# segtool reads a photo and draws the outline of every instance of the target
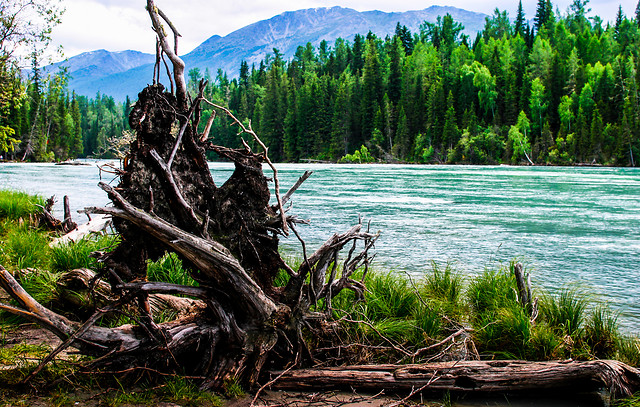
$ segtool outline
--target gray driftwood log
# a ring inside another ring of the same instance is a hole
[[[271,387],[279,389],[350,389],[376,391],[384,389],[429,392],[440,392],[444,391],[485,394],[496,393],[535,393],[539,395],[552,392],[586,392],[604,389],[617,396],[630,396],[640,387],[640,371],[620,362],[611,360],[602,360],[581,362],[575,361],[550,361],[536,362],[513,360],[509,361],[457,361],[416,365],[370,365],[315,369],[300,369],[287,372],[273,372],[272,376],[280,376]]]

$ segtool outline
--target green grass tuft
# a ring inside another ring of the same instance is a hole
[[[546,321],[550,326],[560,330],[564,334],[572,336],[579,335],[585,321],[587,302],[585,294],[574,290],[564,289],[556,296],[544,296],[541,303],[540,312]]]
[[[173,253],[167,253],[155,262],[148,261],[147,269],[147,277],[149,281],[155,281],[190,286],[198,286],[198,283],[190,276],[188,271],[183,268],[182,260],[178,258],[177,254]]]
[[[50,260],[49,236],[43,231],[29,227],[23,224],[14,227],[7,230],[5,235],[0,238],[0,262],[6,267],[16,270],[28,268],[47,268]]]
[[[38,212],[40,210],[36,205],[44,205],[44,199],[38,196],[34,196],[23,192],[4,190],[0,190],[0,219],[16,220],[20,218],[26,218],[31,214]]]
[[[589,347],[593,356],[597,358],[610,358],[615,356],[616,346],[619,334],[617,315],[613,315],[606,307],[599,306],[592,311],[584,331],[584,338],[586,343]]]
[[[51,269],[54,271],[67,271],[79,268],[87,268],[97,270],[100,266],[96,259],[89,257],[91,253],[97,251],[107,251],[114,247],[118,242],[119,238],[115,235],[92,235],[76,241],[58,245],[51,249]]]

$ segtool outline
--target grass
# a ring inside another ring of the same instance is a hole
[[[518,303],[513,269],[515,262],[487,269],[464,284],[462,271],[456,268],[454,263],[439,264],[434,262],[417,281],[395,272],[369,271],[363,301],[357,301],[352,291],[345,290],[332,300],[332,313],[342,327],[340,338],[343,342],[364,344],[371,349],[389,349],[395,345],[415,350],[440,341],[462,326],[469,327],[470,336],[481,355],[486,358],[516,358],[539,360],[572,358],[581,360],[601,358],[615,358],[633,366],[640,366],[640,339],[619,334],[618,317],[603,306],[589,306],[593,299],[584,291],[565,289],[554,295],[533,292],[539,299],[539,316],[533,322],[529,310]],[[49,234],[30,226],[27,215],[36,208],[33,202],[10,206],[0,217],[0,262],[15,273],[26,290],[42,303],[49,304],[55,300],[57,283],[60,273],[76,268],[99,268],[89,255],[93,251],[108,250],[118,242],[114,237],[94,236],[72,243],[49,249]],[[193,382],[175,376],[157,385],[153,392],[140,391],[134,396],[120,386],[109,390],[103,400],[105,405],[119,405],[123,403],[151,405],[166,401],[188,405],[217,405],[220,401],[213,395],[199,391]],[[198,285],[176,254],[170,253],[147,265],[148,280],[194,286]],[[43,350],[39,348],[14,346],[9,351],[0,335],[0,364],[19,362],[19,369],[12,373],[19,378],[24,377],[22,370],[32,365],[31,358]],[[356,351],[358,361],[387,363],[390,356],[382,351],[360,349]],[[73,401],[66,392],[53,392],[51,398],[51,405],[64,405]],[[237,382],[229,381],[225,386],[227,397],[238,397],[245,394]],[[119,314],[106,321],[111,327],[133,322],[126,315]],[[274,278],[275,286],[285,286],[289,278],[282,269]],[[42,377],[54,378],[66,368],[53,365]],[[175,315],[156,315],[156,322],[171,320]],[[326,311],[326,304],[321,304],[315,310]],[[8,378],[2,375],[0,382],[8,383]],[[5,194],[0,191],[0,208]],[[13,322],[3,316],[3,324]],[[29,273],[19,271],[30,267]]]
[[[586,316],[587,300],[584,294],[574,290],[564,289],[556,296],[544,296],[542,300],[541,313],[544,318],[551,327],[558,329],[561,333],[572,336],[580,334],[584,324]]]
[[[191,286],[198,286],[198,284],[189,274],[188,270],[184,269],[181,261],[175,253],[167,253],[155,262],[149,261],[147,267],[147,278],[151,281],[161,281],[176,284]]]
[[[538,317],[533,321],[528,307],[524,307],[518,302],[516,282],[513,273],[515,262],[492,268],[488,268],[465,286],[458,270],[450,263],[441,265],[433,264],[422,279],[411,285],[407,277],[396,273],[370,272],[367,277],[364,302],[356,302],[352,292],[343,292],[333,300],[334,317],[343,319],[345,343],[363,342],[375,346],[388,345],[388,339],[411,350],[442,339],[458,326],[470,326],[474,343],[481,355],[487,358],[542,360],[571,358],[579,360],[589,360],[599,358],[617,358],[633,366],[640,366],[640,340],[620,335],[616,316],[603,306],[588,307],[593,298],[584,291],[565,289],[554,295],[534,293],[534,297],[540,297]],[[365,323],[355,323],[347,321],[365,321]]]
[[[28,268],[46,268],[49,264],[51,250],[48,245],[49,241],[49,236],[44,231],[30,227],[27,223],[22,223],[10,228],[5,229],[5,233],[0,237],[0,264],[2,264],[7,268],[17,270]]]
[[[113,235],[89,235],[77,241],[58,245],[51,249],[50,268],[54,271],[66,271],[81,268],[87,268],[95,270],[99,269],[100,265],[94,258],[90,256],[92,252],[99,251],[106,251],[115,247],[119,240],[117,236]]]
[[[38,209],[36,205],[40,205],[44,206],[44,200],[42,197],[30,195],[24,192],[3,190],[0,190],[0,219],[16,220],[22,218],[27,218]]]

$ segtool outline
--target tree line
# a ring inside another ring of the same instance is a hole
[[[365,156],[388,162],[496,164],[503,163],[637,165],[640,148],[640,109],[638,97],[640,34],[640,6],[633,17],[627,17],[620,6],[615,22],[604,24],[600,17],[589,17],[588,0],[575,0],[565,14],[554,11],[550,0],[539,0],[532,27],[527,21],[520,2],[515,20],[499,8],[485,20],[485,28],[473,39],[463,34],[464,27],[447,14],[433,23],[424,22],[416,33],[398,24],[393,36],[356,35],[351,42],[341,38],[332,43],[300,46],[289,61],[276,48],[256,66],[242,62],[237,79],[219,70],[214,77],[196,68],[188,71],[189,87],[194,95],[200,79],[208,80],[204,96],[228,107],[237,117],[245,119],[266,143],[273,161],[297,162],[305,159],[335,161]],[[14,89],[23,90],[17,102],[5,105],[0,120],[0,129],[9,129],[4,139],[0,135],[0,152],[15,150],[10,154],[18,159],[54,160],[107,154],[108,141],[118,138],[126,128],[131,101],[120,104],[104,94],[91,99],[69,92],[64,70],[43,81],[35,55],[31,75],[25,82],[18,79]],[[243,145],[235,129],[222,117],[215,120],[211,134],[215,143],[236,147]],[[212,111],[204,109],[202,127]]]
[[[627,17],[620,6],[615,23],[604,25],[599,17],[588,18],[587,0],[575,0],[565,15],[554,11],[550,0],[539,0],[533,26],[527,22],[520,2],[516,18],[511,20],[507,12],[496,9],[492,16],[486,18],[484,30],[472,40],[461,33],[464,27],[447,14],[433,23],[424,22],[416,34],[398,23],[394,35],[382,39],[371,33],[356,36],[351,43],[340,38],[331,46],[324,40],[317,49],[310,44],[299,47],[290,62],[276,49],[256,66],[242,62],[238,78],[231,80],[220,70],[214,78],[193,68],[189,73],[191,88],[203,77],[210,82],[204,95],[226,105],[239,116],[247,119],[269,147],[272,160],[294,162],[306,159],[335,161],[364,147],[378,160],[427,163],[517,163],[562,164],[590,163],[635,166],[640,152],[640,109],[638,105],[638,55],[640,43],[640,7],[633,18]],[[213,129],[215,142],[239,147],[241,142],[233,129],[229,131],[223,118]]]
[[[109,149],[112,140],[123,137],[123,131],[128,129],[128,115],[131,103],[129,99],[124,103],[116,103],[112,97],[98,93],[94,98],[78,95],[68,90],[68,74],[63,70],[44,79],[34,57],[32,73],[28,81],[24,81],[24,93],[19,102],[8,108],[7,122],[12,130],[13,147],[8,142],[4,149],[0,146],[0,154],[5,154],[8,159],[27,161],[59,161],[90,156],[107,157],[112,155]]]

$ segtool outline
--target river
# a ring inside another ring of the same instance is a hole
[[[593,294],[593,298],[607,303],[620,314],[619,320],[624,330],[640,333],[640,169],[572,167],[447,166],[380,165],[282,164],[278,167],[283,193],[308,169],[315,172],[293,196],[291,213],[312,223],[299,228],[311,251],[333,233],[344,231],[361,217],[383,233],[376,246],[376,264],[383,268],[419,275],[429,270],[431,259],[439,262],[454,261],[461,272],[471,275],[514,258],[520,258],[531,272],[534,288],[551,292],[566,287],[577,287]],[[55,166],[51,164],[0,164],[0,188],[11,188],[44,195],[69,195],[73,210],[107,203],[106,195],[95,186],[101,178],[94,162],[91,166]],[[222,183],[232,172],[232,164],[210,163],[216,184]],[[281,242],[288,251],[299,251],[299,244],[294,236]],[[102,173],[102,180],[110,182],[114,175]]]

